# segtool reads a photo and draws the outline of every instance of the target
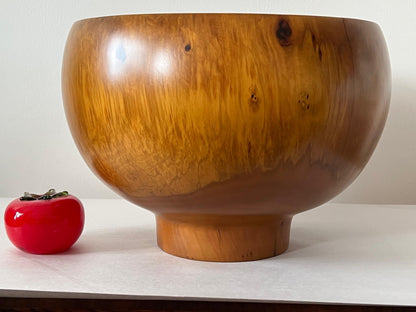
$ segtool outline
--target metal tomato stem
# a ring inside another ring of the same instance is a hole
[[[27,192],[24,192],[24,194],[21,198],[20,196],[20,200],[26,201],[39,200],[47,200],[59,197],[68,196],[69,193],[66,191],[56,192],[55,189],[50,189],[50,190],[43,194],[35,194]]]

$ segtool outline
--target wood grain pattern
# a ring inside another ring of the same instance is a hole
[[[262,238],[265,245],[271,246],[270,241],[279,241],[272,247],[263,247],[269,252],[253,252],[259,242],[231,234],[223,238],[221,248],[215,235],[195,238],[195,225],[231,233],[229,229],[238,227],[239,219],[254,215],[260,220],[254,227],[260,229],[276,219],[289,219],[295,214],[325,202],[340,192],[354,180],[366,164],[378,141],[385,123],[390,99],[390,67],[387,49],[381,31],[376,24],[365,21],[337,18],[244,14],[162,14],[119,16],[83,20],[74,24],[68,38],[63,64],[62,85],[66,115],[74,138],[80,151],[90,168],[119,194],[139,205],[154,211],[157,215],[159,245],[173,254],[196,259],[224,261],[257,259],[277,254],[287,248],[289,227],[285,227],[286,234],[282,235],[277,222],[270,239]],[[225,215],[230,216],[228,227],[221,221]],[[234,256],[229,256],[229,250],[237,250]],[[251,252],[252,258],[241,258]]]

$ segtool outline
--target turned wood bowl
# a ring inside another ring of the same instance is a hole
[[[77,147],[92,171],[117,193],[130,201],[155,213],[156,217],[158,245],[166,252],[185,258],[212,261],[245,261],[269,257],[282,253],[288,248],[291,220],[295,214],[325,203],[346,188],[359,174],[369,159],[380,137],[387,116],[390,98],[391,78],[388,52],[380,27],[375,23],[354,19],[304,16],[250,14],[150,14],[93,18],[75,22],[69,34],[64,55],[62,74],[62,89],[66,116]]]

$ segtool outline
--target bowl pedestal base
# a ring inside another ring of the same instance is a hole
[[[249,215],[242,216],[232,215],[208,215],[186,214],[157,214],[156,219],[158,244],[161,249],[170,254],[181,257],[195,260],[228,262],[237,261],[249,261],[272,257],[284,252],[288,248],[292,216],[281,216],[269,215],[265,216]]]

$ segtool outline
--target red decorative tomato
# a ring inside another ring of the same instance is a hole
[[[4,217],[7,234],[11,242],[17,247],[26,252],[37,254],[49,254],[62,252],[70,248],[78,239],[82,232],[84,225],[84,210],[81,201],[67,192],[56,192],[52,189],[41,195],[25,193],[24,196],[13,201],[7,206]]]

